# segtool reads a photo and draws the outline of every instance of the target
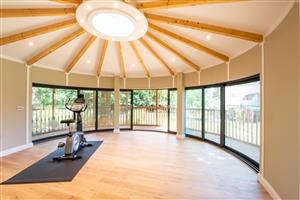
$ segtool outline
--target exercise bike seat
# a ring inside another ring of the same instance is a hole
[[[69,124],[74,123],[75,123],[75,120],[73,119],[67,119],[65,120],[61,120],[60,123],[63,124],[67,124],[69,127]]]

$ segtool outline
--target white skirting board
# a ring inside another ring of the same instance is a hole
[[[8,149],[0,152],[0,157],[3,157],[8,155],[14,153],[21,151],[25,149],[33,147],[33,143],[29,143],[27,144],[26,144],[19,146]]]
[[[281,200],[280,196],[278,194],[275,190],[271,185],[262,175],[258,174],[258,180],[270,195],[271,195],[272,199],[277,200]]]

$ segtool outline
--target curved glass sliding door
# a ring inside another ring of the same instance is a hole
[[[113,129],[114,127],[114,91],[98,91],[98,128],[99,130],[106,129]]]
[[[188,89],[190,90],[186,90],[186,116],[186,133],[193,136],[202,137],[202,89]]]
[[[133,90],[133,129],[143,130],[166,131],[168,130],[168,90]]]
[[[132,127],[132,121],[131,117],[132,115],[132,92],[131,90],[129,91],[120,91],[120,115],[119,120],[120,124],[120,128],[125,129],[131,129]]]
[[[177,90],[169,90],[169,131],[173,132],[177,132]]]
[[[57,135],[64,134],[68,131],[67,125],[59,123],[61,120],[73,118],[73,113],[65,109],[65,102],[66,104],[69,98],[71,103],[77,96],[77,90],[71,89],[50,88],[42,87],[33,87],[32,90],[32,136],[33,140],[36,140]],[[73,123],[70,127],[74,130],[75,127]]]
[[[205,139],[212,141],[216,143],[220,144],[221,121],[221,87],[213,87],[209,88],[205,88],[204,90],[205,94],[205,106],[204,104],[205,110],[205,114],[204,112],[205,118]]]
[[[82,115],[83,127],[83,131],[89,131],[96,130],[96,113],[97,115],[96,108],[96,91],[94,90],[80,90],[80,94],[83,94],[88,107],[87,108],[81,115]]]
[[[252,159],[259,164],[259,157],[260,135],[260,87],[259,80],[255,82],[242,84],[230,86],[226,86],[226,130],[225,145],[247,156]]]

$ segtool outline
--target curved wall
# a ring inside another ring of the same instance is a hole
[[[261,69],[261,47],[257,45],[245,53],[231,60],[228,64],[224,63],[219,65],[204,69],[200,72],[195,72],[184,74],[184,87],[206,85],[225,82],[255,75],[260,73]],[[70,73],[67,78],[65,72],[48,69],[36,67],[32,67],[30,70],[31,83],[36,83],[57,85],[64,85],[80,87],[97,88],[114,88],[114,77],[99,77],[99,84],[96,76],[80,74]],[[140,78],[126,78],[126,80],[120,77],[120,85],[121,89],[155,89],[176,88],[177,77],[165,76],[164,77]]]

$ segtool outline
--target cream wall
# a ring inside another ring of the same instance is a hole
[[[0,137],[1,145],[0,150],[1,152],[14,147],[20,146],[26,144],[26,69],[24,65],[19,63],[12,62],[7,60],[1,59],[0,62],[1,74],[0,72],[1,102],[1,124],[1,133]]]
[[[260,45],[256,45],[256,46],[245,53],[231,60],[229,64],[229,78],[230,80],[234,80],[239,79],[244,77],[248,77],[252,75],[259,74],[261,71],[261,49]]]
[[[30,70],[30,77],[31,83],[36,83],[54,85],[65,85],[66,81],[66,77],[64,72],[60,71],[52,70],[41,68],[35,67],[31,67]]]
[[[284,20],[271,35],[266,38],[265,45],[265,68],[264,72],[265,94],[265,111],[264,156],[264,177],[272,186],[277,192],[282,199],[299,199],[299,135],[299,86],[300,88],[299,79],[299,8],[296,4]]]
[[[216,83],[220,83],[228,81],[237,80],[242,78],[249,77],[255,75],[260,74],[261,70],[261,49],[260,45],[256,45],[256,46],[250,49],[250,50],[239,56],[230,60],[229,66],[225,63],[209,68],[201,70],[201,73],[195,72],[184,74],[184,83],[185,87],[188,87],[202,85],[207,85]]]
[[[68,83],[69,86],[83,87],[96,88],[97,88],[97,80],[96,76],[86,75],[79,74],[75,74],[71,73],[68,78],[69,78]]]

